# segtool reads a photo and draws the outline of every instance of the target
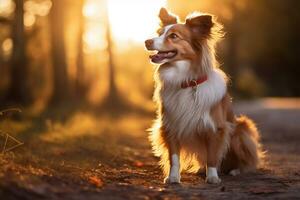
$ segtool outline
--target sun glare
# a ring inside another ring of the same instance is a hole
[[[14,10],[15,9],[15,5],[13,1],[11,0],[0,0],[0,16],[2,16],[6,17],[10,15]]]
[[[166,5],[166,0],[107,0],[107,9],[109,21],[113,38],[115,42],[129,41],[140,42],[155,34],[158,24],[158,20],[157,16],[160,8]],[[86,0],[86,3],[83,9],[83,14],[86,19],[86,28],[84,36],[85,46],[85,52],[91,52],[105,48],[106,44],[105,39],[105,16],[106,10],[103,1],[95,0]]]
[[[100,17],[101,19],[101,10],[100,10],[103,5],[102,6],[101,2],[94,0],[87,0],[86,3],[83,8],[83,14],[87,19],[94,20],[99,20]]]
[[[86,53],[90,53],[94,51],[105,49],[107,45],[106,41],[102,38],[105,38],[105,31],[103,27],[97,26],[90,26],[87,31],[85,31],[83,38],[83,39],[85,43],[84,48],[84,52]]]
[[[157,15],[161,7],[166,5],[166,0],[129,0],[125,1],[121,0],[108,0],[108,8],[109,18],[114,38],[118,40],[129,40],[133,41],[138,42],[144,41],[147,37],[149,37],[155,33],[156,29],[155,29],[158,25]]]

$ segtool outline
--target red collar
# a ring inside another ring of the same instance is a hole
[[[202,76],[204,77],[200,77],[197,79],[193,79],[189,81],[185,81],[181,83],[181,88],[184,89],[190,87],[194,87],[206,81],[207,80],[207,76]]]

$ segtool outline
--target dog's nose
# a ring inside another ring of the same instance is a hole
[[[147,49],[152,48],[153,43],[154,43],[153,39],[149,39],[145,41],[145,45]]]

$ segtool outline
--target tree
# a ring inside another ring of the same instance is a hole
[[[66,55],[65,50],[64,27],[64,23],[65,1],[63,0],[54,0],[50,14],[51,37],[52,53],[53,77],[53,92],[51,102],[55,104],[60,103],[68,98],[70,93],[69,91],[69,87],[67,70]]]
[[[113,55],[113,49],[112,51],[113,42],[111,36],[111,34],[109,22],[108,20],[106,28],[107,32],[106,31],[107,43],[108,63],[109,71],[109,93],[108,95],[109,99],[113,100],[117,100],[118,95],[117,93],[115,77],[115,65]]]
[[[121,97],[118,93],[116,85],[115,74],[115,67],[113,51],[113,42],[111,33],[111,29],[109,19],[108,13],[106,11],[106,18],[105,16],[106,22],[106,31],[107,51],[108,58],[109,78],[109,83],[108,94],[104,103],[104,107],[112,109],[116,109],[120,107],[120,106],[124,106],[124,102],[120,99]]]
[[[26,39],[24,27],[24,10],[23,8],[24,0],[15,0],[15,14],[14,19],[12,22],[12,30],[13,50],[11,59],[10,64],[11,68],[10,75],[10,85],[8,90],[7,101],[12,102],[20,103],[22,104],[26,104],[30,102],[30,92],[28,86],[28,65],[26,55]]]
[[[237,76],[237,72],[241,66],[240,65],[238,57],[239,57],[238,52],[239,45],[240,27],[241,29],[240,24],[242,20],[242,14],[240,10],[237,6],[237,2],[232,0],[230,0],[226,2],[225,6],[228,6],[228,8],[232,14],[232,18],[229,20],[225,20],[225,29],[227,30],[226,37],[228,48],[226,53],[225,60],[226,66],[225,64],[226,69],[231,76],[231,77],[235,77]],[[233,87],[235,86],[234,84]]]
[[[76,80],[75,84],[76,96],[80,98],[84,98],[87,92],[87,86],[85,82],[85,67],[84,62],[83,43],[82,39],[83,35],[85,26],[85,20],[82,11],[83,5],[84,7],[85,0],[79,0],[79,11],[80,15],[79,20],[78,41],[78,49],[76,61],[77,69]]]

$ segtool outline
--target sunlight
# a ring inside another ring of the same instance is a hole
[[[31,0],[27,0],[29,1],[24,2],[24,13],[25,11],[24,18],[24,25],[28,28],[32,27],[35,23],[37,19],[37,16],[39,16],[43,17],[48,15],[52,6],[52,2],[49,0],[45,0],[41,2],[36,2]]]
[[[101,5],[99,1],[91,0],[87,0],[83,8],[83,14],[87,19],[96,20],[94,19],[99,19],[101,16],[101,12],[99,11],[100,9],[103,5]]]
[[[108,0],[108,7],[109,17],[112,29],[113,36],[119,40],[128,40],[137,42],[141,42],[155,33],[158,22],[157,16],[160,8],[166,5],[166,0],[131,0],[127,1],[113,0]]]
[[[94,24],[87,26],[87,30],[85,32],[83,36],[84,43],[85,43],[84,47],[84,51],[85,53],[89,53],[92,51],[102,50],[106,48],[107,44],[105,40],[102,38],[105,38],[105,28],[100,25],[95,24],[93,25]]]
[[[25,12],[24,17],[24,24],[26,27],[30,27],[33,26],[36,21],[36,19],[35,15],[29,12]]]
[[[8,38],[4,40],[2,44],[2,50],[5,56],[6,55],[10,55],[12,51],[13,46],[13,42],[11,38]]]
[[[15,7],[15,5],[13,1],[11,0],[0,0],[0,16],[4,16],[4,17],[8,16],[14,11]]]
[[[125,41],[142,42],[149,37],[153,36],[155,34],[158,24],[158,20],[157,16],[160,8],[166,5],[166,0],[130,0],[126,1],[114,0],[107,1],[108,15],[112,32],[113,38],[118,41]],[[106,48],[105,35],[105,12],[103,2],[96,0],[87,0],[82,10],[83,14],[86,19],[86,28],[84,36],[85,46],[85,53],[90,53],[96,50],[100,50]]]
[[[44,0],[40,2],[36,2],[31,0],[30,1],[26,1],[24,4],[24,9],[26,12],[30,12],[31,15],[46,16],[48,15],[52,6],[52,2],[49,0]]]

